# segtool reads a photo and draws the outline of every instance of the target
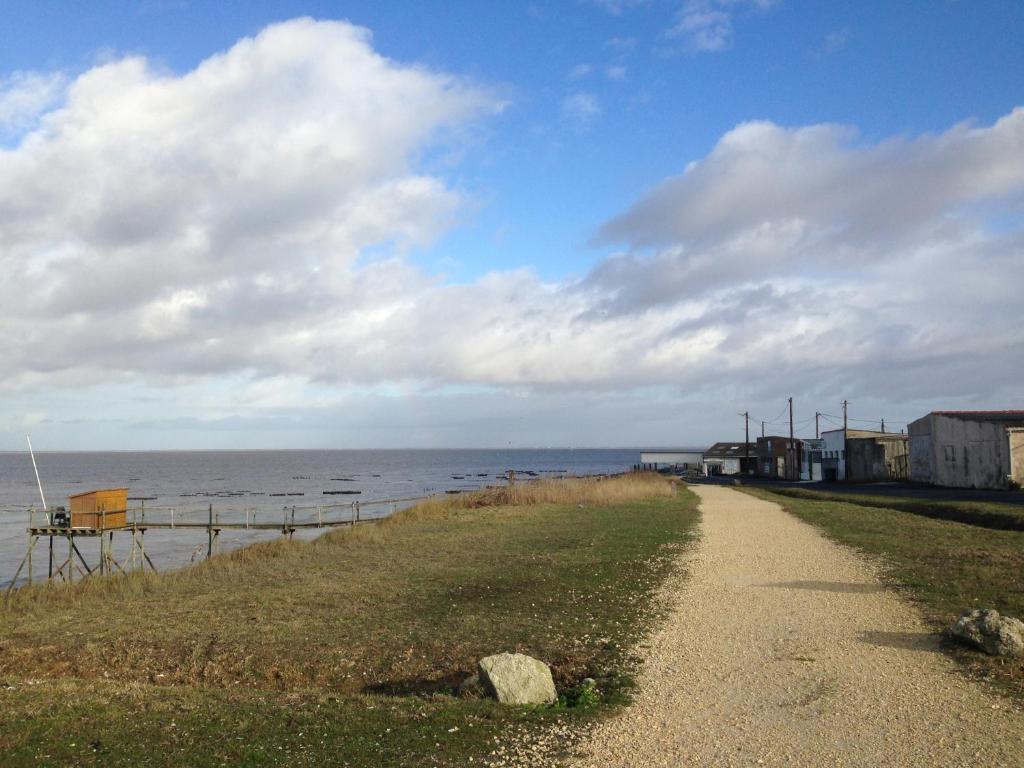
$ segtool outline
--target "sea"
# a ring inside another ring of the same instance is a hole
[[[509,469],[526,478],[613,474],[629,470],[639,459],[639,449],[461,449],[453,450],[245,450],[105,452],[37,452],[35,457],[47,507],[69,506],[68,496],[96,489],[128,488],[130,518],[163,522],[190,523],[251,521],[258,524],[348,520],[356,513],[353,504],[358,500],[360,520],[385,516],[432,495],[469,491],[504,482]],[[37,525],[43,523],[42,504],[31,459],[27,452],[0,452],[0,590],[7,589],[26,554],[30,514]],[[146,553],[159,571],[181,567],[205,557],[209,543],[206,530],[180,528],[173,530],[150,529],[145,536]],[[67,538],[55,537],[51,554],[49,537],[43,537],[33,549],[33,578],[45,580],[52,556],[54,569],[67,559]],[[217,539],[220,552],[281,536],[281,532],[253,530],[223,530]],[[113,535],[114,557],[126,569],[131,563],[131,536],[121,533]],[[100,560],[98,539],[75,538],[84,559],[92,567]],[[312,539],[325,529],[297,530],[295,537]],[[23,566],[14,584],[26,583],[29,574]]]

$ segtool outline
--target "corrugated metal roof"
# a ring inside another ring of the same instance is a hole
[[[704,452],[705,458],[742,458],[746,456],[747,452],[742,441],[736,442],[720,442],[713,445]],[[752,442],[749,445],[749,453],[752,457],[756,455],[756,444]]]
[[[963,410],[957,411],[933,411],[932,414],[948,416],[975,418],[973,417],[994,418],[1000,417],[1019,418],[1024,418],[1024,410],[975,410],[973,411]]]

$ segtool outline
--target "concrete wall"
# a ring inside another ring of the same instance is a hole
[[[932,430],[931,437],[934,466],[934,483],[938,485],[969,488],[1007,488],[1007,477],[1011,472],[1007,424],[996,421],[973,420],[932,413]]]
[[[882,481],[906,479],[907,471],[908,440],[895,436],[891,438],[878,437],[868,438],[851,438],[848,442],[849,479],[853,481]]]
[[[756,472],[759,476],[782,479],[786,476],[786,457],[788,442],[788,438],[779,436],[770,436],[763,438],[757,438],[756,446],[757,460]]]
[[[741,460],[738,458],[705,458],[704,463],[707,467],[710,474],[732,475],[736,475],[741,473]]]
[[[1010,456],[1010,460],[1011,476],[1015,482],[1024,488],[1024,428],[1012,428],[1008,430],[1008,444]]]
[[[908,425],[909,444],[909,479],[913,482],[935,484],[935,452],[932,437],[932,413],[913,422]]]

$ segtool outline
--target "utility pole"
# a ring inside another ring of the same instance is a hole
[[[815,417],[815,423],[816,427],[815,436],[816,439],[820,439],[819,420],[820,412],[816,412]]]
[[[787,474],[793,474],[793,479],[799,479],[799,471],[796,467],[796,457],[794,440],[793,413],[792,397],[788,397],[789,415],[789,427],[790,435],[789,443],[790,457],[787,463],[791,460],[792,466],[797,469],[795,473],[787,465]]]
[[[765,423],[762,419],[761,424],[761,437],[764,438],[765,436]]]
[[[883,417],[881,420],[881,432],[884,433],[885,433],[885,422]]]
[[[847,419],[848,401],[844,399],[843,404],[843,421],[844,443],[842,454],[843,465],[844,465],[843,479],[848,481],[849,477],[848,464],[846,460],[848,445]]]
[[[745,452],[746,465],[743,470],[749,472],[749,461],[750,457],[749,446],[749,412],[744,412],[745,422],[745,442],[744,446]]]

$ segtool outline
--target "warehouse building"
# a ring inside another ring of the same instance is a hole
[[[843,428],[822,432],[823,447],[822,466],[824,481],[876,482],[894,480],[906,480],[908,476],[908,438],[906,434]]]
[[[987,489],[1001,489],[1024,484],[1024,410],[1005,410],[1001,411],[935,411],[909,424],[909,473],[911,481],[951,487]]]

